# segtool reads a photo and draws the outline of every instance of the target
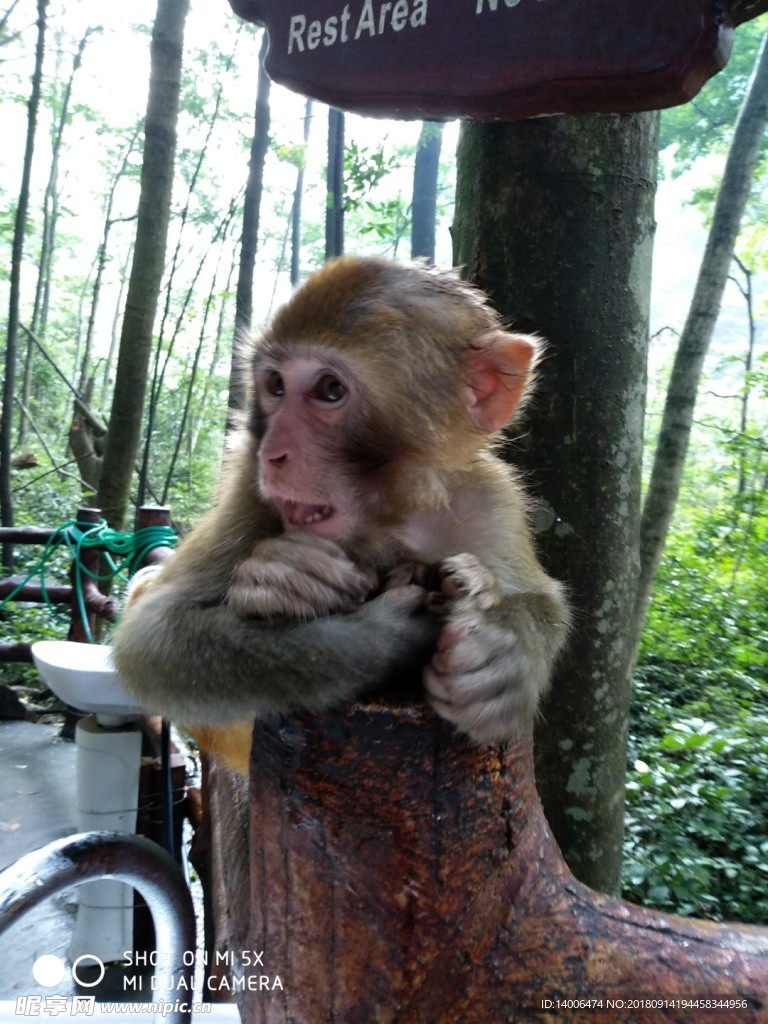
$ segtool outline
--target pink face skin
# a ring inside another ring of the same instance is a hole
[[[262,495],[274,502],[280,513],[286,532],[300,530],[338,541],[348,535],[359,519],[359,510],[351,488],[339,480],[339,459],[334,444],[350,408],[357,400],[354,381],[346,368],[332,358],[306,356],[277,361],[266,361],[256,368],[257,398],[266,420],[266,428],[259,449],[259,484]]]

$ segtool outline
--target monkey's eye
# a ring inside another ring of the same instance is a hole
[[[265,390],[270,396],[277,397],[283,397],[285,393],[285,385],[281,374],[276,370],[270,370],[265,378]]]
[[[324,373],[318,380],[313,389],[313,397],[322,402],[329,403],[338,403],[347,395],[347,387],[339,378],[334,375],[329,373]]]

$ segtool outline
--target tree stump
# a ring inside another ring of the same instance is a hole
[[[724,926],[654,913],[598,894],[577,882],[568,870],[546,824],[534,784],[531,740],[480,749],[423,707],[374,702],[323,716],[256,722],[251,762],[249,871],[227,875],[226,864],[243,864],[245,831],[232,827],[243,791],[225,771],[214,772],[214,853],[220,873],[217,948],[230,950],[242,991],[238,995],[244,1020],[252,1024],[501,1024],[505,1022],[591,1021],[607,1019],[651,1024],[710,1020],[704,1000],[720,1002],[712,1021],[751,1024],[768,1020],[768,929]]]

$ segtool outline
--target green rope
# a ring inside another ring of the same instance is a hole
[[[69,551],[74,567],[73,583],[76,600],[88,641],[94,642],[89,629],[83,589],[83,577],[87,576],[98,582],[105,582],[119,576],[124,580],[130,577],[154,548],[161,546],[173,547],[179,539],[171,527],[155,526],[141,528],[131,533],[124,533],[110,529],[104,519],[92,525],[71,520],[58,528],[47,541],[40,559],[15,588],[0,603],[0,612],[34,576],[38,575],[45,605],[54,616],[61,617],[48,595],[45,579],[47,563],[59,547],[64,547]],[[108,571],[102,574],[94,573],[82,564],[82,553],[88,549],[97,549],[103,552]]]

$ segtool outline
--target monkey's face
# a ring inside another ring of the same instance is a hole
[[[535,349],[532,339],[507,333],[481,298],[456,278],[382,261],[348,259],[329,263],[306,282],[276,316],[271,327],[256,341],[254,366],[255,402],[251,427],[258,443],[257,479],[260,493],[278,509],[285,531],[307,531],[360,551],[373,535],[402,536],[412,517],[445,501],[445,476],[464,473],[487,449],[493,437],[510,419],[524,391]]]
[[[353,533],[364,512],[362,499],[344,452],[344,440],[362,400],[358,383],[348,366],[330,351],[308,351],[305,355],[258,356],[255,365],[256,430],[259,436],[258,455],[258,485],[263,496],[274,503],[280,513],[285,531],[306,531],[341,542]]]

